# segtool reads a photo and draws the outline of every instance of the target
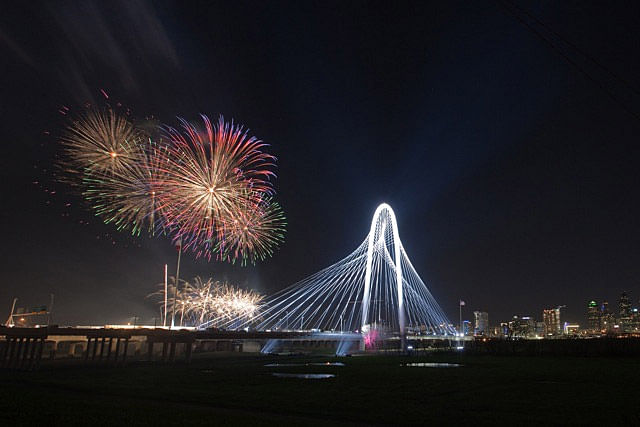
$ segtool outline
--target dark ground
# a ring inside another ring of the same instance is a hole
[[[506,357],[439,354],[421,357],[373,356],[340,358],[220,356],[195,360],[191,365],[164,365],[132,364],[125,368],[110,367],[44,366],[37,372],[0,372],[0,424],[11,425],[266,425],[386,424],[411,424],[572,425],[638,425],[640,421],[639,390],[640,380],[640,360],[636,358],[598,358]],[[336,373],[335,379],[307,380],[272,377],[271,372]],[[297,363],[328,361],[343,361],[346,367],[265,367],[264,363],[277,362]],[[464,363],[460,368],[417,368],[399,366],[404,361],[453,362]]]

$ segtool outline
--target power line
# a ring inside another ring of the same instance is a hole
[[[543,43],[547,45],[578,71],[581,74],[598,87],[616,104],[634,118],[640,122],[640,115],[628,107],[615,95],[604,86],[601,82],[586,71],[574,60],[568,55],[560,49],[546,36],[519,15],[504,2],[498,0],[497,3],[504,10],[540,39]],[[516,6],[511,2],[507,2],[515,9],[522,10]],[[532,17],[533,21],[540,22],[537,18]],[[541,24],[542,28],[547,28],[546,26]],[[607,71],[611,74],[614,75],[612,71]],[[531,15],[523,11],[527,16]],[[570,46],[573,44],[566,43]],[[601,67],[606,68],[602,64]]]
[[[593,63],[634,92],[640,96],[640,91],[625,79],[620,76],[592,56],[554,30],[534,15],[516,4],[512,1],[508,2],[515,8],[522,12],[559,39]]]

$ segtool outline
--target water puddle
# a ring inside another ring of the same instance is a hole
[[[417,367],[438,368],[452,368],[464,366],[462,364],[450,363],[435,363],[419,362],[417,363],[410,363],[402,364],[399,366],[412,367]]]
[[[272,373],[273,376],[281,378],[290,378],[313,379],[321,379],[334,378],[336,374],[307,374],[285,373]]]
[[[266,367],[286,367],[309,366],[345,366],[345,364],[340,362],[325,362],[321,363],[273,363],[263,365]]]

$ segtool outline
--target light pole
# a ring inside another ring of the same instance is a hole
[[[167,264],[165,264],[164,269],[164,302],[163,323],[163,327],[166,327],[167,315],[167,301],[168,279],[168,269]]]
[[[464,334],[462,322],[462,308],[465,304],[466,303],[462,300],[459,300],[459,326],[460,336],[464,336]]]
[[[52,292],[50,295],[50,303],[48,312],[47,317],[47,326],[51,325],[52,313],[54,302],[54,295]]]
[[[175,326],[175,316],[177,293],[179,282],[180,263],[181,257],[182,241],[181,239],[177,241],[178,254],[176,276],[174,286],[174,292],[172,308],[172,315],[171,328],[173,329]]]

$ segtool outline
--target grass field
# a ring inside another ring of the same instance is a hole
[[[252,356],[238,354],[197,359],[189,365],[134,364],[124,367],[44,366],[39,372],[0,372],[0,425],[13,425],[289,425],[364,424],[417,424],[458,425],[462,424],[513,425],[556,424],[569,425],[638,425],[640,421],[640,360],[628,358],[540,358],[446,355],[442,354],[422,357],[374,356],[331,358]],[[316,380],[273,377],[272,372],[333,373],[335,378]],[[314,366],[264,367],[268,363],[303,363],[341,360],[345,367]],[[464,364],[458,368],[428,368],[399,366],[404,362],[450,362]]]

